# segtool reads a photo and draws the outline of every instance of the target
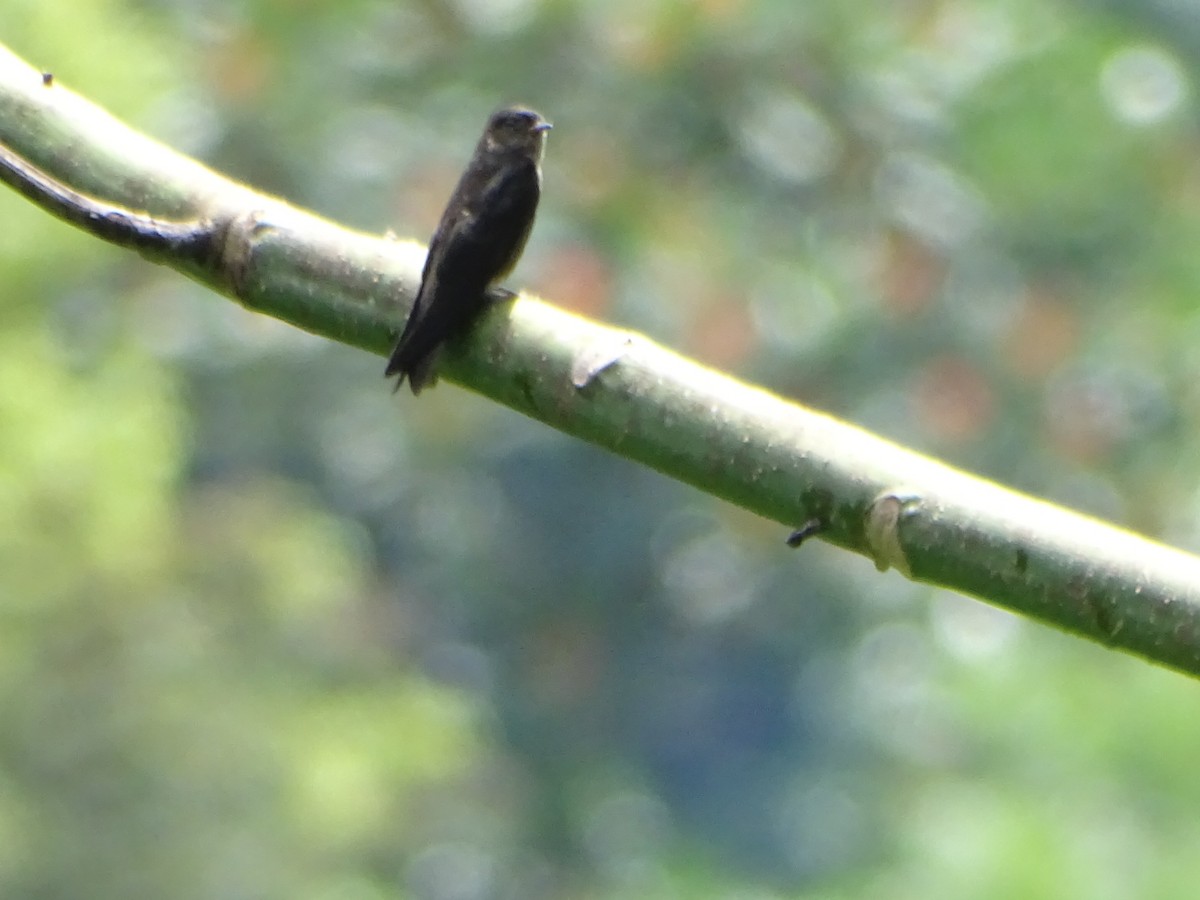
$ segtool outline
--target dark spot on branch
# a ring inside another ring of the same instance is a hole
[[[1110,611],[1102,601],[1098,602],[1095,598],[1087,597],[1085,601],[1097,627],[1099,636],[1103,641],[1108,642],[1114,637],[1117,629]]]
[[[797,529],[792,532],[786,540],[788,546],[794,548],[798,547],[809,538],[817,534],[825,529],[826,524],[821,518],[812,518]]]

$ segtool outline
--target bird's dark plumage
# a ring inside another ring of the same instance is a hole
[[[523,251],[533,223],[540,194],[540,161],[549,124],[534,111],[514,106],[493,113],[431,239],[420,286],[411,313],[388,361],[386,376],[398,376],[397,389],[406,377],[414,394],[436,382],[435,364],[443,342],[464,332],[487,305],[487,290],[510,272]]]

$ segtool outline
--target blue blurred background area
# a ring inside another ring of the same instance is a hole
[[[787,550],[786,530],[445,384],[418,399],[389,392],[381,359],[295,331],[78,233],[4,191],[0,204],[0,888],[5,897],[343,900],[541,898],[1190,898],[1200,880],[1200,714],[1194,682],[957,596],[920,586],[818,542]],[[321,0],[212,3],[0,0],[3,38],[16,53],[142,130],[232,176],[356,228],[426,241],[490,110],[504,102],[526,102],[552,121],[539,223],[511,282],[964,468],[1194,551],[1200,544],[1200,133],[1197,129],[1200,8],[1169,2],[741,0]]]

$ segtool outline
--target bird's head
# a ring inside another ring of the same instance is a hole
[[[509,107],[498,110],[490,117],[485,132],[485,136],[489,149],[502,152],[509,151],[525,152],[539,157],[545,142],[545,133],[553,127],[535,111],[522,107]]]

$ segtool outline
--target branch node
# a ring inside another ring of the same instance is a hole
[[[253,209],[232,216],[216,225],[220,233],[215,243],[217,252],[216,269],[225,281],[231,294],[245,305],[245,288],[251,265],[255,240],[259,233],[270,226],[264,219],[262,210]]]
[[[907,489],[893,489],[879,493],[866,513],[865,539],[872,558],[878,571],[883,572],[893,567],[907,577],[912,577],[911,566],[903,547],[900,532],[900,525],[903,519],[916,512],[921,502],[920,494]]]
[[[581,390],[585,388],[603,371],[618,362],[632,344],[632,340],[629,335],[617,332],[606,332],[602,339],[590,343],[577,354],[572,364],[570,377],[574,387]]]

